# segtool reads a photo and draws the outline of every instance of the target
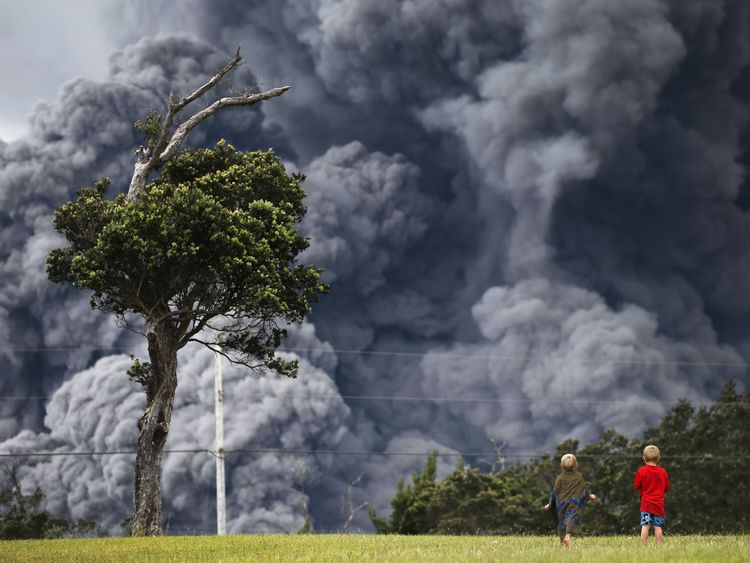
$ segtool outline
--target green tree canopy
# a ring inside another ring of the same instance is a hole
[[[225,333],[220,343],[223,351],[237,354],[230,359],[254,364],[259,358],[264,365],[293,376],[296,366],[273,356],[285,333],[279,322],[300,322],[316,295],[326,290],[317,267],[292,265],[309,243],[295,230],[305,211],[301,174],[288,175],[273,151],[241,153],[223,141],[211,149],[185,150],[166,165],[160,176],[133,200],[122,195],[107,199],[108,179],[80,191],[75,201],[62,205],[54,217],[54,227],[65,236],[71,245],[51,252],[48,259],[49,279],[92,290],[91,307],[114,313],[125,320],[128,313],[136,313],[153,326],[168,321],[173,324],[178,349],[192,341],[205,342],[198,334],[207,327]]]
[[[286,335],[287,324],[300,322],[317,296],[328,289],[320,280],[320,268],[297,264],[297,257],[309,244],[296,229],[305,213],[302,174],[288,174],[272,150],[242,153],[223,141],[210,149],[183,150],[163,166],[159,177],[132,196],[107,197],[108,179],[80,191],[74,201],[62,205],[54,216],[54,227],[67,238],[69,245],[51,252],[48,258],[49,279],[92,291],[91,307],[113,313],[131,328],[144,334],[148,339],[149,362],[135,361],[129,375],[144,386],[148,406],[138,425],[140,432],[136,464],[135,507],[132,523],[133,534],[155,534],[161,531],[160,463],[171,417],[177,380],[177,350],[194,341],[226,355],[231,361],[252,367],[263,366],[294,377],[298,363],[281,359],[274,354]]]

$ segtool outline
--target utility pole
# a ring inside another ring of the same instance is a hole
[[[223,417],[223,401],[222,368],[220,348],[215,353],[215,418],[216,440],[216,489],[217,535],[221,536],[226,534],[226,504],[225,481],[225,463]]]

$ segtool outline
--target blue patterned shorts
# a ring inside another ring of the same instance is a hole
[[[561,538],[567,534],[575,535],[581,533],[582,520],[580,510],[573,508],[569,508],[565,510],[563,517],[558,521],[557,531]]]
[[[665,518],[662,516],[658,516],[648,512],[641,512],[641,526],[647,526],[662,527],[665,523]]]

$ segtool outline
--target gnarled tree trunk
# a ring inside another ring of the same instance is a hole
[[[167,438],[173,409],[177,380],[177,356],[178,342],[174,327],[169,320],[149,328],[147,336],[151,367],[149,379],[146,386],[147,404],[145,411],[138,424],[140,433],[135,468],[134,511],[131,523],[131,535],[137,536],[162,534],[161,466],[164,448]]]

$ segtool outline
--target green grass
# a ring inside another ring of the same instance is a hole
[[[679,536],[665,537],[665,544],[659,548],[652,544],[643,549],[637,536],[600,537],[575,539],[572,551],[564,552],[555,537],[428,536],[326,535],[239,535],[222,537],[204,536],[200,537],[118,538],[61,540],[32,540],[0,542],[0,561],[244,561],[249,560],[272,561],[339,561],[368,559],[373,561],[394,560],[473,561],[488,560],[541,561],[545,560],[641,562],[646,559],[657,559],[661,561],[747,561],[750,557],[750,536]]]

